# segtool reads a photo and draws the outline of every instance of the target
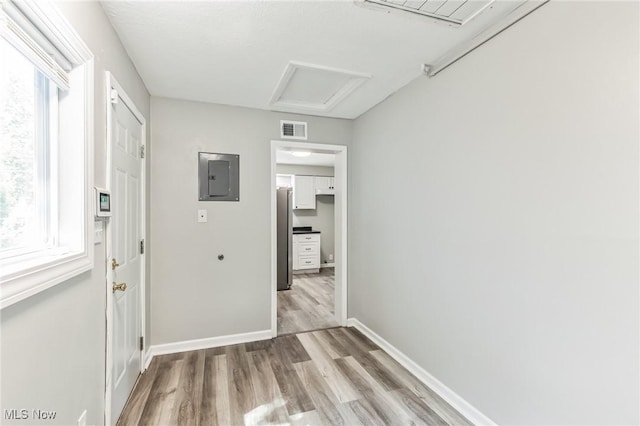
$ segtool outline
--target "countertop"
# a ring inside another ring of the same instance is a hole
[[[321,232],[316,230],[312,230],[312,227],[293,227],[292,233],[295,234],[320,234]]]

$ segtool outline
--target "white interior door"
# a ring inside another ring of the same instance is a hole
[[[140,347],[141,327],[141,274],[142,202],[141,150],[142,142],[142,125],[128,107],[121,97],[117,95],[117,102],[111,102],[111,156],[112,160],[111,173],[112,207],[113,215],[111,221],[111,258],[108,267],[113,269],[112,314],[111,341],[112,423],[117,420],[141,370],[141,351]],[[115,90],[112,97],[116,98]]]

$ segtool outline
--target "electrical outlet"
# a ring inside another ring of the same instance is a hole
[[[333,261],[334,259],[334,258],[333,254],[329,254],[329,261]]]
[[[85,409],[82,413],[78,419],[77,424],[79,426],[87,426],[87,410]]]
[[[207,221],[207,210],[205,209],[202,209],[198,210],[198,222],[201,223],[206,223]]]

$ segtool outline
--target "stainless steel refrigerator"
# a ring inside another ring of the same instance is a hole
[[[289,188],[278,188],[276,197],[277,207],[277,290],[285,290],[291,288],[293,274],[292,271],[292,223],[292,190]]]

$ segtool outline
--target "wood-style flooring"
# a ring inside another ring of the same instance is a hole
[[[277,333],[281,335],[339,326],[334,317],[334,268],[322,268],[319,273],[305,274],[295,274],[290,290],[277,291]]]
[[[119,420],[118,425],[256,425],[260,424],[323,425],[468,425],[468,421],[367,338],[354,328],[334,328],[325,330],[278,337],[270,340],[155,357],[147,371],[142,375]]]

